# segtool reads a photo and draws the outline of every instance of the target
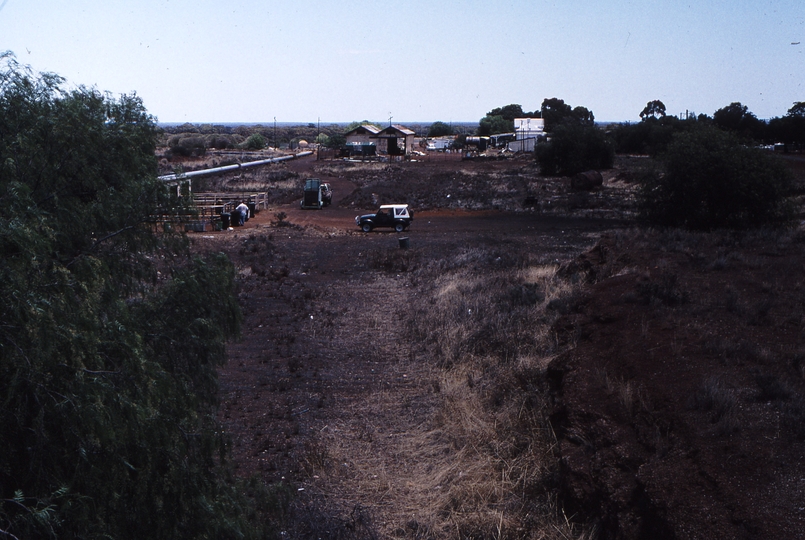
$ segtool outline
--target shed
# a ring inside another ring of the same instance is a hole
[[[407,155],[413,152],[415,132],[400,125],[391,125],[375,134],[374,138],[377,142],[378,146],[378,152],[390,155]]]
[[[359,146],[373,144],[377,142],[374,138],[381,130],[376,126],[369,124],[363,124],[349,131],[345,134],[346,145],[355,145]]]
[[[515,136],[515,140],[508,142],[506,147],[508,151],[517,152],[533,152],[535,147],[536,142],[545,137],[544,122],[544,118],[514,118]]]
[[[515,118],[514,123],[516,138],[518,140],[532,138],[538,138],[544,135],[544,118]]]

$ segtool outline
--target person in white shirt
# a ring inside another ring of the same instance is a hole
[[[235,212],[238,219],[238,225],[243,226],[248,219],[249,213],[249,207],[244,203],[242,202],[236,207]]]

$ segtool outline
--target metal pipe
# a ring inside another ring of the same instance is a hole
[[[306,151],[295,154],[262,160],[207,169],[160,176],[157,178],[162,181],[169,182],[181,181],[195,177],[217,174],[258,166],[290,160],[296,158],[305,157],[314,153],[311,151]]]

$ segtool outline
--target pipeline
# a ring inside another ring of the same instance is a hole
[[[233,171],[237,171],[242,169],[290,160],[296,158],[305,157],[314,153],[311,151],[306,151],[295,154],[262,160],[207,169],[167,175],[159,176],[158,179],[165,182],[180,182],[191,178],[216,174]]]

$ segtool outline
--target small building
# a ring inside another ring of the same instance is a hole
[[[516,118],[514,121],[515,132],[513,141],[508,142],[506,149],[512,152],[533,152],[537,141],[545,137],[544,124],[544,119],[540,118]]]
[[[369,124],[363,124],[347,132],[345,135],[346,144],[359,146],[372,144],[373,146],[377,142],[374,138],[381,130],[376,126]]]
[[[514,118],[515,137],[518,140],[533,138],[539,138],[545,135],[544,128],[544,118]]]
[[[403,155],[410,155],[413,151],[415,132],[400,125],[392,125],[376,133],[373,138],[377,141],[378,153],[396,156]]]

